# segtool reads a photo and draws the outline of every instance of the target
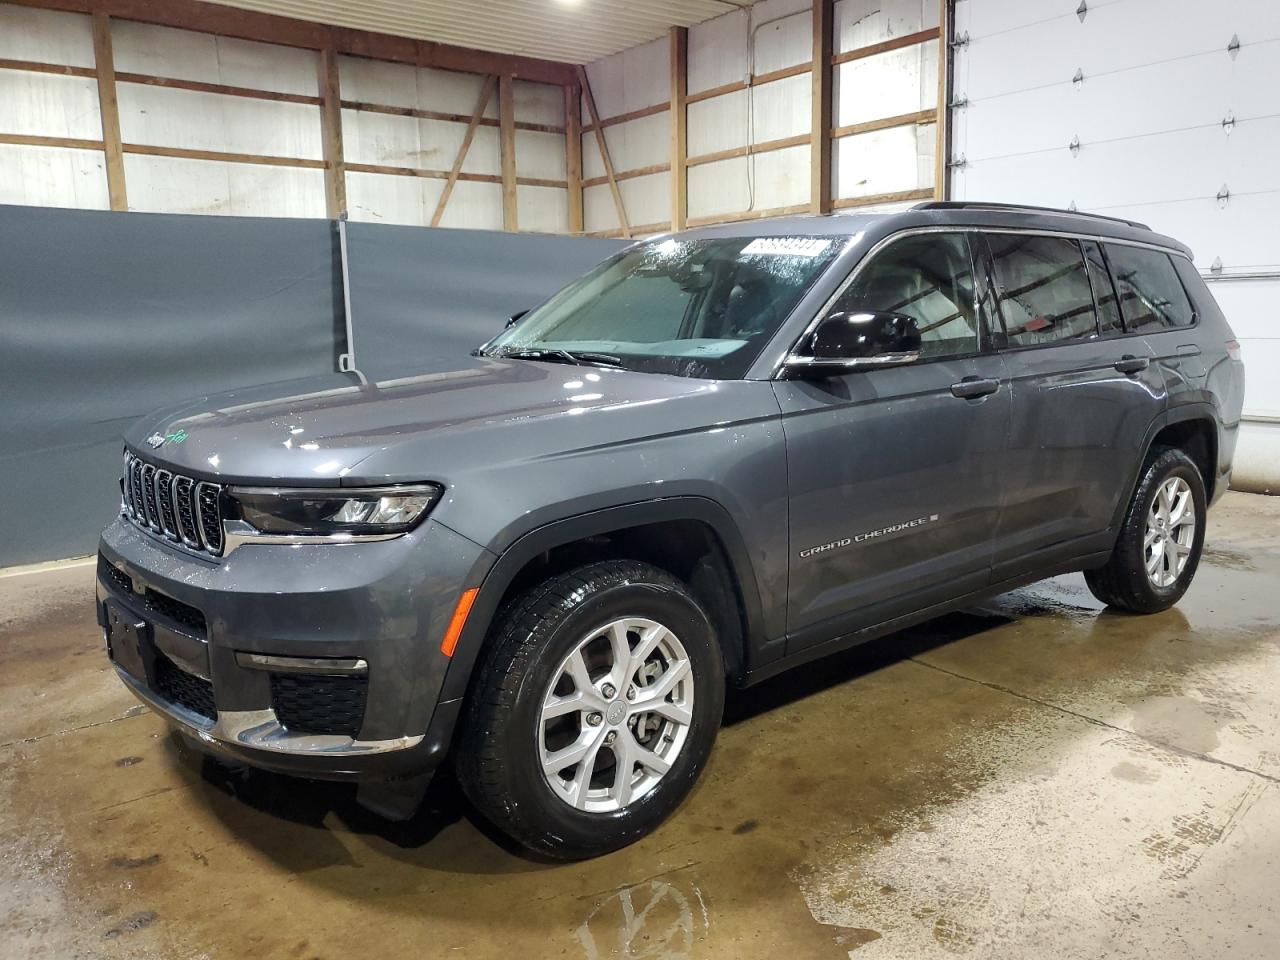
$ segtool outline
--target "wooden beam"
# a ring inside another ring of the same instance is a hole
[[[320,97],[197,81],[135,73],[119,72],[115,74],[117,83],[129,83],[219,94],[252,99],[313,105],[320,105],[322,101]]]
[[[514,81],[510,75],[502,75],[499,80],[500,151],[501,157],[503,214],[504,229],[514,232],[518,230],[518,214],[516,172]]]
[[[715,224],[740,222],[773,217],[794,215],[808,212],[810,204],[798,204],[782,207],[747,211],[731,214],[715,215],[689,218],[688,223],[689,227]]]
[[[581,135],[581,91],[576,83],[564,88],[567,187],[568,191],[568,229],[574,233],[580,233],[584,230],[583,213],[583,193]]]
[[[603,118],[600,123],[601,127],[608,127],[655,115],[669,110],[669,104],[665,102],[641,108],[625,113]],[[593,124],[588,124],[582,127],[582,133],[590,132],[596,128]]]
[[[33,61],[0,58],[0,69],[74,76],[84,78],[96,78],[96,71],[92,68],[80,67]]]
[[[685,228],[688,212],[687,169],[687,109],[685,102],[687,95],[687,64],[688,30],[684,27],[670,27],[670,147],[671,217],[672,229],[679,231]]]
[[[829,213],[832,208],[832,139],[830,133],[832,125],[833,85],[832,69],[833,17],[833,0],[812,0],[812,54],[814,67],[811,74],[810,191],[810,212],[819,215]]]
[[[453,165],[449,173],[446,184],[439,199],[430,223],[432,227],[438,226],[459,176],[480,121],[493,94],[496,78],[488,76],[483,83],[481,91]]]
[[[631,238],[631,233],[621,195],[618,187],[603,130],[600,125],[600,120],[585,68],[579,64],[576,69],[578,78],[595,136],[613,199],[622,237]]]
[[[126,211],[128,206],[112,45],[110,21],[105,13],[93,13],[92,24],[95,62],[107,183],[111,210]]]
[[[809,72],[812,68],[810,63],[803,63],[760,74],[754,74],[745,80],[734,81],[687,95],[684,102],[689,104],[733,93],[779,80]]]
[[[669,222],[664,221],[637,225],[630,228],[632,233],[640,235],[664,232],[671,230],[673,225]],[[624,236],[621,229],[616,228],[608,230],[591,231],[587,236],[608,238]]]
[[[10,134],[0,133],[0,144],[27,146],[40,146],[60,148],[92,150],[102,151],[105,147],[102,140],[57,137],[38,135]]]
[[[812,139],[808,133],[795,136],[756,143],[745,146],[688,157],[685,166],[696,166],[728,159],[751,156],[810,143]]]
[[[911,113],[862,122],[835,128],[831,132],[832,140],[854,135],[902,126],[925,123],[931,123],[937,120],[937,109],[929,109]]]
[[[615,171],[614,179],[618,182],[661,173],[669,171],[671,166],[667,163],[661,163],[623,171]],[[584,187],[592,187],[607,184],[608,176],[599,176],[582,181]]]
[[[18,5],[91,14],[100,12],[110,17],[179,28],[206,33],[315,50],[333,46],[338,53],[388,60],[441,69],[484,74],[509,74],[520,79],[559,85],[573,83],[574,65],[529,57],[488,52],[362,30],[330,27],[324,24],[194,0],[6,0]]]
[[[933,27],[841,53],[830,58],[832,64],[836,65],[906,47],[920,44],[937,38],[939,34],[939,28]]]
[[[858,197],[836,199],[833,203],[834,208],[843,209],[885,203],[932,199],[934,190],[930,187],[918,189],[877,194]]]
[[[186,159],[205,160],[238,163],[317,169],[324,169],[326,163],[322,160],[271,155],[246,154],[231,152],[203,150],[144,144],[122,143],[122,153]]]
[[[319,88],[321,104],[322,147],[325,164],[325,180],[327,216],[331,219],[344,219],[347,214],[347,204],[341,112],[341,98],[338,66],[335,51],[331,48],[321,51],[317,63]]]

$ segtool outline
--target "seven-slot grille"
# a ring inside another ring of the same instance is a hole
[[[223,546],[220,485],[187,477],[147,463],[130,453],[125,453],[122,489],[124,513],[138,524],[190,550],[217,555],[221,553]]]

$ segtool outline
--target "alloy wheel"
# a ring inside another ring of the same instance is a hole
[[[689,655],[675,634],[663,625],[647,618],[630,617],[606,623],[584,635],[558,666],[544,696],[538,722],[537,745],[544,775],[553,792],[569,805],[589,813],[618,811],[651,791],[669,771],[687,740],[693,715],[694,679]]]
[[[1147,575],[1156,587],[1166,588],[1174,584],[1183,571],[1191,552],[1196,530],[1195,504],[1190,487],[1181,477],[1173,476],[1165,480],[1160,486],[1148,512],[1143,542],[1144,560]]]

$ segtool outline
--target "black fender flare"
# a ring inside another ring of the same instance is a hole
[[[1112,521],[1112,529],[1119,529],[1141,476],[1142,468],[1157,436],[1162,430],[1173,424],[1197,420],[1209,422],[1214,432],[1214,449],[1211,453],[1213,471],[1217,471],[1216,457],[1220,442],[1218,413],[1212,404],[1202,401],[1193,401],[1170,407],[1153,419],[1146,432],[1141,447],[1141,455],[1134,463],[1128,483],[1124,488],[1128,494],[1118,503]],[[1209,482],[1217,482],[1215,476]]]
[[[676,520],[703,521],[717,536],[736,579],[745,615],[745,640],[748,648],[752,637],[763,637],[763,613],[755,572],[742,535],[728,512],[712,499],[696,496],[677,496],[610,507],[546,523],[526,533],[511,543],[482,575],[469,578],[469,583],[479,587],[446,673],[440,700],[452,700],[465,696],[473,670],[501,600],[517,574],[536,556],[568,543],[629,528]]]

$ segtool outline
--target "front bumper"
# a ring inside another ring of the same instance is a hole
[[[122,519],[102,533],[97,585],[98,617],[110,644],[112,616],[137,622],[145,631],[146,664],[116,655],[115,669],[129,689],[206,752],[273,771],[314,778],[374,780],[416,776],[433,770],[447,751],[460,702],[438,700],[449,660],[438,648],[459,595],[488,568],[486,551],[430,519],[406,536],[386,542],[304,545],[252,544],[221,558],[202,558],[173,547]],[[305,662],[360,664],[360,706],[353,725],[341,731],[294,727],[277,713],[279,680],[317,673],[292,667]]]

